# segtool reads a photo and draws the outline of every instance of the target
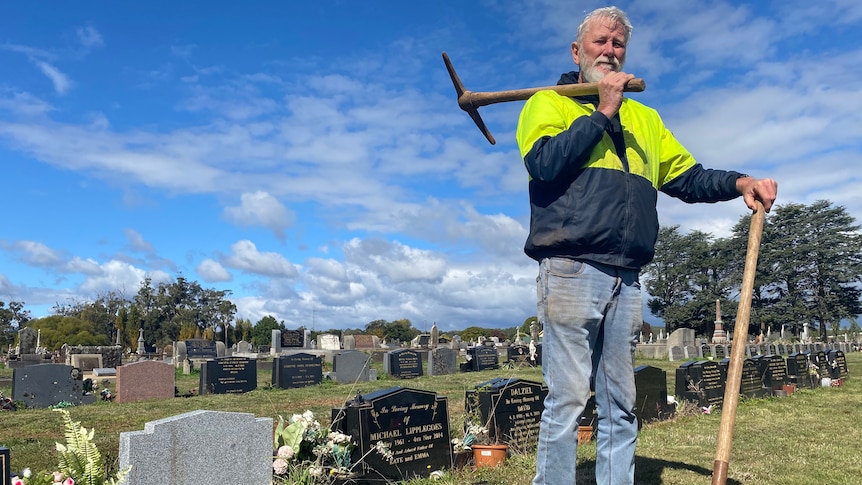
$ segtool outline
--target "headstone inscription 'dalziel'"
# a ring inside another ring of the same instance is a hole
[[[429,391],[392,387],[360,396],[346,403],[342,409],[332,409],[332,429],[350,435],[357,444],[351,459],[355,464],[362,458],[361,464],[358,468],[364,476],[383,480],[379,483],[391,483],[385,480],[405,480],[414,477],[426,477],[433,471],[452,467],[452,450],[450,440],[447,398]],[[392,453],[390,460],[373,450],[377,441],[387,444]]]
[[[200,395],[208,394],[245,393],[257,388],[257,360],[244,357],[235,357],[231,356],[205,361],[201,367],[199,383]]]
[[[468,416],[476,416],[481,420],[480,424],[488,428],[489,437],[492,442],[504,442],[518,450],[529,450],[535,448],[537,443],[541,416],[544,406],[544,400],[548,393],[548,388],[540,383],[513,378],[497,378],[480,384],[465,393],[465,410]]]
[[[272,381],[273,386],[284,389],[305,387],[322,383],[323,366],[322,357],[306,353],[297,353],[288,355],[276,357],[273,362]]]

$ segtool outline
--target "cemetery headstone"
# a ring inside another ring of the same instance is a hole
[[[257,388],[257,369],[256,360],[239,356],[230,356],[205,361],[201,366],[199,385],[199,391],[201,395],[208,394],[245,393]]]
[[[669,417],[673,410],[668,408],[667,399],[667,377],[665,371],[657,367],[642,365],[634,369],[635,376],[636,398],[635,414],[638,419],[639,429],[644,423]]]
[[[38,338],[38,331],[31,327],[24,327],[18,330],[19,344],[19,355],[24,354],[34,354],[36,350]]]
[[[474,371],[479,371],[499,368],[499,357],[496,348],[492,346],[481,345],[477,345],[467,349],[467,354],[469,358],[469,370]]]
[[[173,398],[175,394],[175,368],[169,363],[145,360],[123,365],[117,368],[116,385],[116,402],[123,403],[148,400]]]
[[[12,473],[10,459],[11,461],[11,453],[10,448],[0,447],[0,485],[11,485],[11,482],[10,478]]]
[[[811,362],[815,365],[820,378],[829,377],[829,365],[827,357],[824,351],[812,351],[809,358]]]
[[[333,334],[322,334],[317,336],[317,348],[323,350],[341,350],[341,344],[340,340],[338,336]]]
[[[452,467],[452,451],[450,440],[447,399],[430,391],[394,387],[359,396],[345,404],[344,408],[332,410],[332,429],[350,435],[357,445],[353,452],[353,463],[364,457],[358,469],[362,475],[387,480],[406,480],[415,477],[426,477],[433,471]],[[373,450],[378,441],[388,444],[393,456],[388,460]]]
[[[813,389],[819,386],[819,380],[810,373],[808,355],[800,352],[794,352],[789,355],[787,361],[787,370],[789,382],[795,384],[800,388],[806,388]]]
[[[356,348],[354,335],[345,335],[342,339],[342,348],[346,350],[353,350]]]
[[[714,346],[714,351],[713,356],[714,354],[715,359],[720,361],[727,357],[728,352],[727,351],[727,346],[720,344]]]
[[[844,352],[840,350],[831,350],[826,354],[829,365],[828,366],[831,378],[835,379],[839,378],[845,380],[849,378],[849,373]]]
[[[429,351],[428,358],[428,374],[433,376],[451,374],[458,372],[458,365],[457,360],[458,354],[458,350],[442,347],[438,347]]]
[[[84,404],[82,376],[79,369],[63,364],[38,364],[25,367],[13,369],[13,400],[23,402],[30,408],[46,408],[64,401],[76,405]]]
[[[740,395],[750,398],[762,398],[770,395],[771,391],[763,386],[762,376],[753,360],[748,358],[743,359],[740,380]],[[730,360],[731,359],[725,358],[718,364],[722,375],[722,380],[726,383]]]
[[[676,370],[675,385],[675,394],[685,400],[698,403],[702,408],[712,405],[719,407],[723,404],[724,385],[718,365],[715,361],[691,361],[683,364]]]
[[[387,353],[388,365],[388,374],[394,377],[404,379],[420,377],[423,375],[423,370],[422,359],[418,351],[410,349],[399,349]]]
[[[497,378],[479,384],[473,389],[465,392],[465,411],[468,416],[477,415],[482,425],[486,425],[492,442],[503,442],[518,450],[533,450],[537,443],[541,416],[544,406],[544,400],[548,393],[548,387],[540,383],[514,378]]]
[[[87,373],[92,372],[93,369],[103,367],[102,362],[102,354],[76,354],[71,356],[71,365],[81,370],[82,372]]]
[[[187,339],[179,343],[184,344],[185,352],[186,356],[190,359],[214,359],[218,357],[218,354],[216,341],[203,339]]]
[[[683,348],[679,346],[669,346],[668,349],[669,361],[679,361],[684,359],[685,357]]]
[[[286,348],[305,348],[305,334],[303,330],[281,330],[281,337],[280,346]]]
[[[354,336],[354,343],[356,349],[372,349],[376,347],[377,341],[377,336],[369,334],[358,334]]]
[[[276,357],[273,362],[272,379],[272,385],[284,389],[305,387],[322,383],[322,376],[323,368],[322,357],[306,353],[297,353],[288,355]]]
[[[128,485],[162,485],[167,484],[208,485],[240,482],[251,485],[270,485],[272,481],[273,422],[271,418],[257,418],[252,414],[232,412],[199,410],[146,423],[143,431],[120,432],[119,468],[124,469],[131,465],[131,470],[123,484]]]
[[[252,353],[252,344],[244,340],[242,340],[236,343],[236,352],[240,354],[245,354]]]
[[[700,357],[703,358],[708,358],[713,357],[713,352],[711,347],[707,344],[702,344],[700,347]]]
[[[530,359],[530,350],[527,345],[519,344],[517,345],[512,345],[507,348],[507,358],[508,362],[518,365],[533,365],[533,363]]]
[[[366,382],[370,380],[370,355],[364,352],[355,350],[348,350],[336,354],[333,358],[333,372],[336,382],[343,383]]]
[[[764,387],[771,390],[781,390],[786,381],[787,370],[786,361],[780,356],[771,354],[758,356],[754,359],[762,378]]]

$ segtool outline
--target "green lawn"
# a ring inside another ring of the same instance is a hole
[[[846,355],[851,376],[841,387],[798,391],[790,397],[739,401],[728,478],[728,484],[854,484],[862,482],[862,427],[860,423],[862,396],[862,353]],[[146,422],[200,409],[245,412],[264,417],[285,416],[310,409],[323,421],[334,407],[339,407],[359,391],[364,393],[397,385],[434,391],[449,398],[450,429],[458,430],[463,422],[464,391],[494,377],[513,377],[541,381],[540,369],[520,368],[421,378],[405,381],[386,378],[356,387],[331,383],[301,389],[285,390],[269,388],[270,373],[259,372],[259,389],[243,395],[209,395],[142,403],[120,404],[105,402],[70,409],[72,418],[88,428],[95,427],[97,445],[110,461],[116,462],[120,432],[141,430]],[[710,484],[720,417],[720,412],[707,415],[689,413],[671,420],[645,425],[640,434],[637,455],[637,484],[690,485]],[[63,440],[62,415],[51,410],[32,409],[0,414],[0,446],[11,448],[13,470],[26,466],[36,470],[56,468],[53,442]],[[512,455],[501,468],[450,472],[440,483],[526,484],[531,480],[535,454]],[[595,455],[595,444],[580,446],[577,457],[580,471],[577,484],[590,484]],[[668,390],[673,390],[674,371],[680,363],[656,360],[639,360],[638,364],[654,365],[668,371]],[[197,376],[178,376],[177,384],[181,394],[198,386]],[[5,396],[11,395],[10,387],[0,387]],[[411,484],[433,483],[429,480],[413,480]],[[11,370],[2,369],[0,376],[11,376]]]

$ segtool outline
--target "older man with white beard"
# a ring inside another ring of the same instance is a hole
[[[543,327],[543,376],[549,388],[540,428],[535,485],[575,484],[577,427],[594,384],[597,414],[596,483],[619,485],[634,483],[634,461],[637,430],[633,360],[635,347],[642,322],[642,302],[639,279],[640,268],[652,259],[658,230],[656,203],[658,190],[689,203],[731,200],[742,195],[746,205],[753,210],[759,200],[768,212],[776,197],[777,183],[770,179],[755,179],[740,172],[704,169],[672,135],[655,110],[624,97],[624,86],[634,76],[621,71],[633,27],[623,11],[613,6],[591,11],[578,28],[576,40],[571,46],[573,59],[581,71],[564,73],[558,84],[597,82],[599,95],[569,98],[550,90],[537,92],[524,106],[518,123],[517,140],[529,177],[531,224],[524,252],[539,263],[537,316]]]

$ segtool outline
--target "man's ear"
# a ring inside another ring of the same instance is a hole
[[[577,42],[572,42],[571,46],[572,58],[575,64],[579,65],[578,44]]]

